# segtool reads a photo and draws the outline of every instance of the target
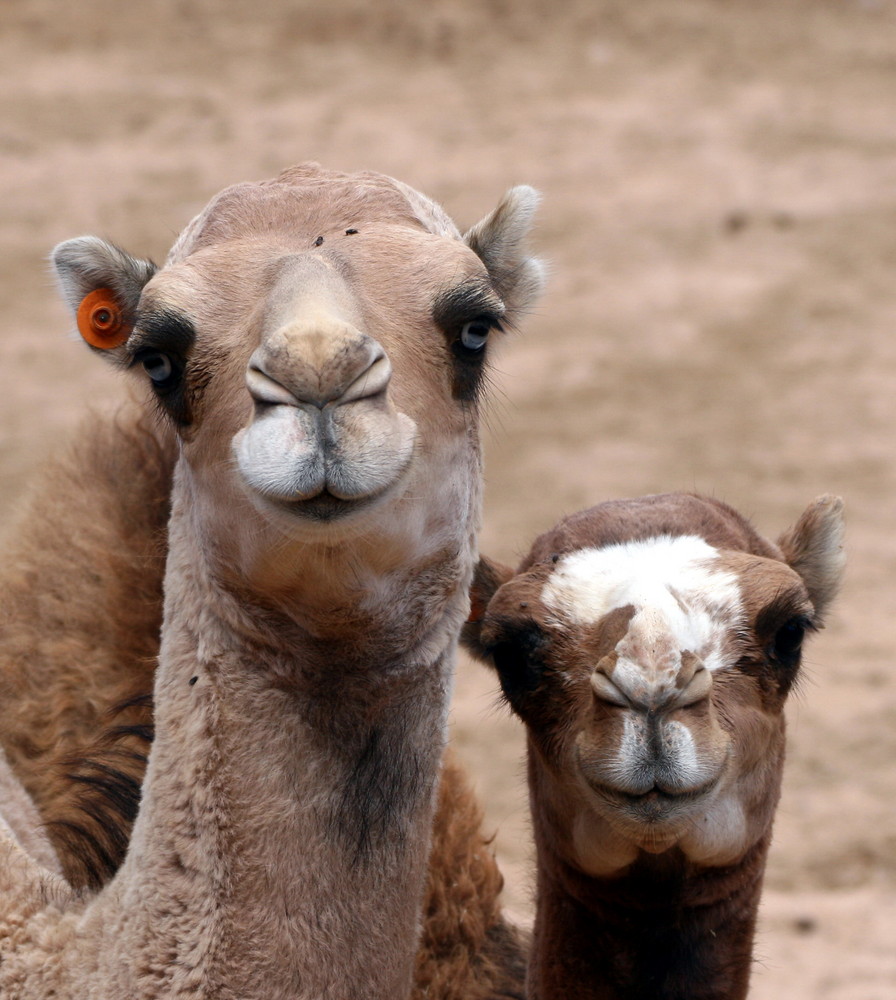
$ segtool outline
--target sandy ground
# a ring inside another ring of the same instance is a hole
[[[752,996],[758,1000],[882,1000],[896,998],[896,679],[890,652],[896,638],[896,459],[893,445],[896,336],[896,4],[816,0],[619,0],[442,0],[414,7],[399,0],[267,0],[160,0],[148,6],[103,0],[3,0],[0,21],[0,240],[4,329],[0,342],[0,518],[90,399],[111,406],[116,381],[66,334],[71,325],[52,289],[44,257],[57,240],[92,231],[160,260],[179,228],[221,187],[310,157],[340,169],[372,168],[393,174],[441,200],[463,227],[485,214],[510,183],[531,182],[545,194],[536,241],[553,272],[546,296],[500,357],[489,421],[484,550],[511,562],[559,515],[603,499],[680,488],[711,492],[749,513],[767,533],[778,534],[819,492],[840,492],[849,504],[848,584],[827,629],[809,648],[805,683],[790,712],[791,755],[767,883]],[[484,668],[461,664],[454,715],[456,738],[475,774],[508,878],[508,904],[523,917],[529,910],[528,842],[517,724],[495,705],[494,684]]]

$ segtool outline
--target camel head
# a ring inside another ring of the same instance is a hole
[[[471,620],[465,627],[466,646],[497,669],[506,701],[526,725],[530,750],[530,775],[535,823],[571,865],[588,875],[615,875],[638,858],[675,849],[696,865],[729,865],[768,833],[779,792],[784,749],[784,703],[799,674],[803,637],[817,628],[838,585],[842,569],[842,503],[827,496],[815,501],[776,546],[764,540],[734,510],[712,499],[673,494],[603,504],[565,519],[538,539],[517,573],[482,560],[476,573]]]
[[[330,552],[345,539],[367,539],[388,565],[407,565],[409,549],[470,548],[479,508],[478,404],[493,343],[514,325],[541,288],[541,266],[523,249],[538,196],[528,187],[511,188],[495,210],[463,236],[437,204],[391,178],[370,173],[341,175],[310,164],[288,170],[272,181],[236,185],[220,193],[184,230],[160,269],[92,236],[57,245],[52,257],[64,296],[77,315],[80,332],[96,351],[136,376],[157,408],[178,429],[182,458],[177,479],[226,565],[255,582],[290,588],[307,568],[288,558],[291,543],[318,544]]]

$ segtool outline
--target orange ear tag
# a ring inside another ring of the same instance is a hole
[[[132,329],[125,322],[114,292],[108,288],[100,288],[88,294],[80,303],[77,314],[77,323],[80,334],[87,343],[94,347],[105,350],[115,348],[126,341]]]

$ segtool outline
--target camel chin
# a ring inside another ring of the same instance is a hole
[[[669,793],[656,788],[639,795],[627,795],[584,779],[580,782],[581,798],[581,814],[576,823],[575,856],[582,871],[594,875],[606,876],[625,869],[642,852],[653,855],[676,849],[691,861],[700,864],[724,864],[737,859],[745,848],[747,832],[744,810],[725,791],[725,770],[703,788],[683,793]],[[620,841],[621,860],[608,861],[605,849],[608,837]]]

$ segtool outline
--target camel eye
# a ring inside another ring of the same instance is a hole
[[[534,623],[512,632],[488,650],[497,671],[504,695],[513,709],[519,710],[527,697],[538,688],[546,669],[545,655],[548,649],[548,641]]]
[[[460,332],[459,341],[463,348],[467,351],[474,353],[481,351],[485,346],[493,324],[487,318],[478,318],[464,324]]]
[[[806,623],[800,618],[794,618],[784,624],[775,635],[772,647],[772,655],[779,660],[791,660],[800,652],[806,629]]]
[[[139,359],[150,379],[156,387],[165,388],[173,381],[175,374],[175,368],[170,356],[164,353],[155,351],[146,351]]]

